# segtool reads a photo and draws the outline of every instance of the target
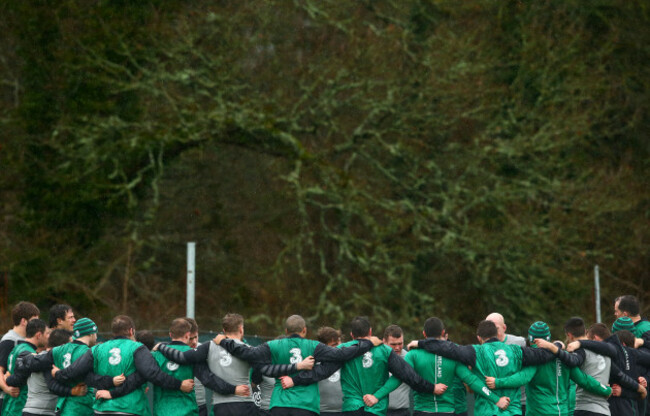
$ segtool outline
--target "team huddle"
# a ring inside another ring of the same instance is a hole
[[[615,303],[616,320],[611,328],[599,322],[588,327],[580,317],[569,318],[564,327],[567,343],[552,342],[548,324],[538,320],[528,329],[528,340],[507,333],[503,316],[494,312],[477,325],[478,344],[463,346],[449,341],[443,321],[433,316],[425,321],[422,340],[410,342],[407,353],[401,328],[392,324],[385,329],[383,339],[374,336],[368,318],[356,317],[349,323],[351,342],[341,343],[341,331],[328,327],[319,328],[316,340],[307,339],[306,321],[297,314],[286,319],[284,335],[253,348],[244,342],[244,317],[230,313],[222,318],[223,334],[199,345],[197,321],[183,317],[173,320],[169,329],[171,342],[154,345],[136,331],[133,319],[122,314],[111,322],[112,340],[97,343],[98,326],[89,318],[76,319],[70,305],[56,305],[50,309],[49,323],[39,319],[40,310],[31,302],[21,302],[12,309],[13,328],[0,339],[1,416],[62,415],[152,415],[146,393],[148,383],[153,384],[153,416],[201,415],[232,416],[390,415],[397,416],[468,415],[468,404],[477,416],[613,415],[626,416],[650,414],[646,401],[647,376],[650,372],[650,322],[641,318],[639,304],[634,296],[620,296]],[[212,391],[211,407],[206,402],[206,388]],[[473,393],[473,405],[467,402],[468,392]]]

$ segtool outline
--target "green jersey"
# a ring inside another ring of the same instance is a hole
[[[527,398],[526,416],[541,416],[552,415],[565,416],[569,415],[569,389],[571,380],[591,393],[607,397],[611,394],[611,388],[603,385],[592,377],[588,376],[578,368],[570,368],[557,359],[542,365],[527,367],[519,373],[503,378],[498,378],[495,382],[497,388],[526,386]]]
[[[84,396],[63,396],[58,399],[56,407],[61,416],[91,416],[95,414],[92,408],[96,389],[88,388],[88,393]],[[89,350],[89,346],[80,342],[72,342],[56,347],[52,350],[52,354],[54,365],[60,369],[64,369],[68,367],[80,357]],[[74,387],[75,383],[69,383],[68,387]]]
[[[642,338],[642,335],[646,332],[650,331],[650,321],[648,321],[644,319],[641,320],[636,322],[632,331],[636,338]]]
[[[433,384],[444,384],[449,387],[446,392],[441,395],[437,395],[430,393],[414,392],[414,410],[432,413],[455,413],[455,393],[453,387],[455,380],[459,378],[470,386],[472,390],[492,403],[497,403],[500,398],[489,390],[482,380],[475,375],[463,364],[419,349],[415,349],[408,352],[404,359],[421,377]],[[393,376],[374,394],[377,399],[382,399],[401,384],[400,380]]]
[[[124,338],[117,338],[98,345],[92,348],[94,360],[94,372],[98,375],[109,376],[114,377],[122,374],[128,376],[136,372],[134,360],[134,352],[143,344]],[[107,400],[97,400],[93,407],[98,412],[120,412],[144,416],[149,414],[148,401],[145,394],[145,383],[134,391],[124,396],[118,398]]]
[[[358,410],[360,408],[364,408],[366,412],[378,415],[385,415],[387,410],[388,402],[387,398],[385,397],[372,407],[366,407],[363,401],[363,396],[367,394],[373,394],[387,382],[389,373],[388,366],[388,359],[392,351],[390,347],[382,344],[378,346],[374,347],[363,355],[349,361],[344,364],[341,370],[341,385],[343,396],[343,400],[342,411],[345,412]],[[340,347],[346,347],[358,342],[355,340],[338,346]]]
[[[279,379],[276,380],[270,403],[270,408],[279,407],[297,408],[307,410],[319,414],[320,404],[320,397],[317,383],[306,385],[295,386],[290,389],[283,389]],[[312,356],[319,342],[302,338],[298,336],[291,336],[286,338],[270,341],[268,343],[272,358],[272,364],[297,364],[307,357]],[[288,375],[291,376],[297,374],[295,373]]]
[[[21,416],[27,399],[28,389],[26,384],[20,387],[20,393],[16,398],[9,395],[5,395],[3,403],[2,414],[6,416]],[[12,350],[8,358],[7,372],[14,374],[15,370],[16,360],[21,353],[25,351],[32,353],[36,353],[35,346],[28,342],[19,342]]]
[[[153,416],[198,416],[198,406],[197,406],[194,392],[187,394],[179,390],[169,390],[158,386],[154,386],[153,411]],[[193,372],[193,367],[190,365],[181,365],[169,360],[160,352],[157,351],[152,354],[162,371],[180,380],[192,379],[194,377]],[[187,344],[177,343],[173,342],[167,346],[181,351],[186,351],[191,349]]]

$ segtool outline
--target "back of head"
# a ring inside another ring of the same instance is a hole
[[[69,305],[63,304],[56,304],[50,308],[49,313],[49,327],[54,328],[58,326],[58,319],[65,321],[67,313],[72,309]]]
[[[624,316],[622,316],[615,321],[612,326],[612,332],[615,333],[622,330],[632,331],[634,328],[634,324],[630,317]]]
[[[399,338],[403,336],[403,330],[398,325],[392,324],[385,328],[383,339],[386,340],[390,337],[395,338]]]
[[[368,318],[364,317],[355,317],[350,324],[350,329],[351,333],[354,338],[360,338],[368,336],[370,333],[371,326]]]
[[[47,326],[46,321],[39,319],[32,319],[27,323],[26,330],[26,338],[31,338],[35,336],[38,332],[45,333]]]
[[[496,338],[498,334],[497,328],[494,322],[489,320],[483,320],[478,324],[477,331],[477,335],[482,339],[486,340],[492,338]]]
[[[306,327],[306,323],[304,319],[299,315],[293,315],[286,319],[285,329],[288,334],[298,334],[302,332]]]
[[[178,339],[182,338],[186,334],[191,332],[191,324],[184,318],[178,318],[173,320],[169,330],[170,336],[173,339]]]
[[[335,329],[330,327],[320,327],[317,333],[317,340],[322,343],[327,345],[333,342],[337,342],[341,337],[341,331]]]
[[[188,317],[183,318],[188,321],[190,323],[191,327],[190,332],[193,333],[198,333],[198,324],[196,320],[192,318]]]
[[[113,336],[118,337],[129,337],[131,334],[131,330],[135,331],[135,325],[133,321],[129,316],[123,315],[119,315],[112,319],[111,329]]]
[[[542,321],[537,321],[531,325],[528,331],[528,338],[531,343],[536,339],[543,339],[549,342],[551,337],[550,329],[546,323]]]
[[[28,321],[32,318],[40,315],[40,311],[36,305],[30,302],[22,301],[13,307],[11,314],[14,326],[19,326],[23,318]]]
[[[223,317],[222,322],[222,327],[224,332],[228,334],[237,333],[240,327],[244,326],[244,320],[243,316],[238,314],[232,313],[228,313]]]
[[[437,338],[441,337],[444,329],[444,324],[442,320],[436,317],[430,317],[425,321],[424,326],[424,332],[426,337],[431,338]]]
[[[48,340],[48,348],[54,348],[58,346],[66,344],[70,341],[72,336],[72,332],[64,329],[54,329],[50,334]]]
[[[152,350],[155,345],[155,338],[152,332],[148,330],[140,330],[135,333],[135,340],[138,342],[142,343],[147,349]]]
[[[584,320],[580,317],[573,317],[566,321],[564,329],[566,333],[571,335],[574,337],[582,337],[586,335],[586,330]]]
[[[635,296],[629,295],[625,295],[618,298],[617,301],[619,302],[618,309],[622,312],[626,312],[630,316],[638,316],[640,312],[640,305],[638,300]]]
[[[629,347],[634,348],[635,342],[635,337],[633,333],[627,330],[620,330],[616,332],[616,335],[619,339],[624,345]]]
[[[604,340],[611,336],[611,332],[606,324],[600,323],[596,323],[591,325],[588,329],[587,334],[588,338],[593,340],[597,337]]]

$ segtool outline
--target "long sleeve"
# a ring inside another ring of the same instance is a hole
[[[5,340],[0,342],[0,367],[3,371],[3,372],[7,371],[7,364],[8,358],[11,352],[15,346],[16,342],[12,340]]]
[[[51,371],[45,370],[47,371],[42,371],[45,380],[49,390],[56,395],[61,397],[66,396],[70,396],[72,391],[71,387],[70,387],[59,382],[51,376]]]
[[[127,395],[139,388],[146,381],[140,373],[136,372],[126,377],[125,381],[121,385],[116,387],[114,385],[110,390],[112,399],[115,399]]]
[[[568,352],[562,349],[559,349],[557,355],[558,359],[568,367],[573,368],[581,366],[584,362],[585,358],[585,354],[583,349],[580,349],[574,353]]]
[[[381,400],[388,396],[391,392],[398,388],[403,382],[395,376],[391,376],[385,383],[385,384],[376,391],[373,395],[379,400]]]
[[[462,381],[466,383],[475,394],[478,394],[495,404],[499,401],[500,397],[493,393],[485,384],[482,380],[473,373],[465,366],[459,363],[456,367],[456,374]]]
[[[314,366],[312,370],[306,371],[301,371],[291,377],[295,385],[307,385],[316,383],[329,377],[341,368],[342,364],[334,362],[319,362]]]
[[[583,348],[587,349],[596,353],[602,355],[615,359],[617,358],[617,351],[616,347],[612,344],[607,342],[594,341],[588,340],[581,340],[579,345]]]
[[[96,374],[94,371],[91,371],[86,374],[85,382],[89,387],[93,387],[99,390],[104,390],[114,388],[114,384],[113,377],[109,376],[104,376]],[[132,375],[128,376],[131,377]]]
[[[51,370],[54,363],[52,352],[48,351],[47,353],[43,354],[30,354],[23,356],[22,354],[16,362],[16,369],[20,369],[24,367],[26,371],[31,372],[42,372],[47,370]]]
[[[535,375],[537,371],[537,366],[530,366],[524,368],[520,371],[507,377],[501,378],[497,378],[495,381],[495,385],[497,389],[508,388],[514,388],[518,387],[523,386],[529,383]]]
[[[267,342],[256,347],[251,347],[242,343],[237,343],[232,339],[225,339],[221,341],[220,346],[226,349],[229,353],[254,365],[272,364],[271,350]]]
[[[369,351],[373,346],[371,341],[364,339],[358,339],[357,343],[345,347],[333,348],[321,343],[317,345],[314,351],[314,359],[317,361],[329,361],[342,363],[362,355]]]
[[[475,366],[476,362],[476,352],[473,346],[470,345],[466,346],[457,345],[449,341],[444,341],[431,338],[418,341],[418,347],[434,354],[457,361],[469,366]]]
[[[607,397],[611,396],[612,389],[609,387],[602,384],[592,377],[586,374],[578,368],[570,368],[570,378],[578,385],[582,387],[589,392],[596,395]]]
[[[179,380],[163,372],[160,368],[150,352],[145,346],[141,346],[133,353],[134,362],[137,372],[141,374],[145,379],[161,387],[171,390],[176,390],[180,389],[182,382]]]
[[[431,383],[423,378],[400,356],[393,351],[391,351],[387,362],[389,371],[395,376],[407,384],[415,390],[424,393],[433,393],[435,386]]]
[[[201,382],[206,387],[223,395],[230,395],[235,394],[236,387],[217,376],[211,372],[207,364],[204,362],[194,365],[194,374]]]
[[[179,364],[184,365],[199,364],[197,363],[206,362],[209,353],[210,343],[205,343],[200,345],[199,345],[197,349],[192,349],[184,351],[181,351],[163,344],[159,345],[159,352],[167,359]]]
[[[267,364],[255,368],[259,373],[265,376],[273,378],[277,378],[286,375],[298,372],[296,364]]]
[[[650,353],[646,351],[642,350],[633,350],[637,352],[636,353],[637,364],[644,367],[650,367]]]
[[[616,364],[612,362],[611,364],[610,377],[610,384],[614,383],[618,384],[626,390],[629,390],[636,393],[639,385],[637,380],[633,379],[622,371]]]
[[[27,382],[27,380],[32,373],[24,368],[20,369],[16,366],[14,373],[6,379],[6,385],[13,387],[19,387],[24,386]],[[31,355],[31,353],[27,351],[23,351],[18,358],[23,358],[28,355]]]
[[[88,373],[93,370],[94,358],[92,354],[92,350],[89,350],[81,356],[68,367],[57,372],[56,375],[56,379],[64,384],[73,383],[77,380],[83,380]]]
[[[556,358],[554,354],[546,349],[540,348],[524,347],[520,347],[522,351],[522,366],[525,367],[541,365],[546,363]]]

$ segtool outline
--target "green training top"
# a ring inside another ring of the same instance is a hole
[[[153,406],[153,416],[199,416],[194,390],[189,395],[179,390],[170,390],[154,385]],[[162,371],[180,380],[193,379],[193,367],[190,365],[180,365],[167,359],[162,353],[156,351],[152,354]],[[176,349],[182,352],[192,349],[188,345],[172,343],[167,345],[170,348]]]
[[[374,347],[363,355],[349,361],[344,364],[341,370],[341,385],[343,397],[342,412],[354,411],[363,408],[366,412],[381,416],[386,414],[388,403],[387,398],[381,399],[374,407],[366,407],[363,401],[364,394],[373,394],[387,382],[389,373],[388,366],[388,358],[392,352],[391,348],[383,344]],[[359,342],[355,340],[339,345],[339,347],[346,347]]]
[[[87,394],[83,396],[65,396],[59,397],[56,407],[57,411],[60,412],[60,416],[91,416],[95,414],[92,408],[95,395],[95,388],[88,388]],[[52,351],[54,365],[60,369],[64,369],[68,367],[80,357],[88,351],[89,347],[86,344],[73,342],[55,347]],[[75,383],[71,382],[67,387],[74,387]]]
[[[290,389],[283,389],[280,380],[277,378],[275,384],[270,403],[270,408],[279,407],[297,408],[307,410],[318,414],[320,407],[320,399],[318,383],[296,386]],[[273,364],[296,364],[300,362],[305,358],[309,356],[313,356],[317,345],[319,345],[318,341],[305,339],[298,336],[291,336],[286,338],[270,341],[267,343],[271,352]]]
[[[499,399],[497,395],[492,393],[483,382],[464,365],[458,362],[418,349],[413,349],[406,354],[405,360],[420,376],[433,384],[445,384],[449,388],[441,396],[429,393],[414,392],[414,410],[433,413],[455,413],[455,394],[453,386],[458,377],[470,386],[472,390],[492,403],[497,403]],[[374,395],[378,399],[382,399],[401,384],[400,380],[392,376]]]
[[[566,416],[570,414],[568,406],[570,379],[591,393],[607,397],[611,394],[611,388],[603,385],[592,377],[587,375],[578,368],[569,368],[557,358],[543,365],[527,367],[522,371],[508,377],[498,378],[495,382],[497,388],[526,386],[527,400],[526,416],[542,416],[551,414],[561,416]]]
[[[26,403],[28,391],[27,384],[20,387],[20,394],[15,398],[7,394],[4,397],[2,412],[2,415],[10,416],[17,415],[22,415],[23,409]],[[7,371],[12,374],[14,373],[16,361],[20,353],[27,351],[34,354],[37,353],[31,343],[25,342],[17,344],[10,353],[8,360]]]
[[[650,321],[644,320],[638,321],[634,326],[633,330],[631,331],[635,336],[637,338],[641,338],[644,333],[650,331]]]
[[[98,375],[115,377],[122,374],[128,376],[136,372],[134,360],[134,352],[144,344],[125,338],[117,338],[95,346],[92,348],[94,360],[94,372]],[[107,400],[97,400],[93,407],[98,412],[120,412],[144,416],[149,414],[148,401],[145,394],[145,389],[146,383],[144,383],[134,391],[124,396],[118,398]]]

